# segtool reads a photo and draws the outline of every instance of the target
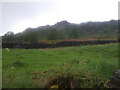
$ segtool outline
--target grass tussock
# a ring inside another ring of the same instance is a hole
[[[49,88],[54,85],[57,85],[58,89],[63,88],[105,88],[110,87],[107,84],[109,80],[106,79],[99,75],[93,73],[92,71],[84,69],[83,67],[77,67],[73,66],[76,64],[73,65],[68,63],[65,63],[61,65],[62,66],[57,69],[51,69],[41,72],[33,72],[32,75],[32,79],[36,80],[45,88]]]
[[[14,61],[13,64],[13,66],[20,67],[26,66],[25,65],[23,62],[19,61]]]

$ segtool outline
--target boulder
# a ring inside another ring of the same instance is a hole
[[[111,87],[114,88],[120,88],[120,70],[117,70],[115,73],[114,77],[112,78],[111,79],[109,83],[107,84]]]

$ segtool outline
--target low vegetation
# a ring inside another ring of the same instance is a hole
[[[118,44],[116,43],[110,43],[112,44],[96,45],[91,45],[72,47],[57,48],[51,49],[9,49],[9,51],[5,49],[1,50],[3,51],[2,64],[3,62],[3,88],[40,88],[45,87],[49,88],[53,85],[57,85],[59,87],[64,87],[65,83],[68,83],[68,86],[70,86],[69,83],[71,83],[75,82],[73,86],[73,87],[88,88],[92,88],[92,87],[96,88],[101,87],[99,88],[109,87],[107,84],[114,73],[118,68]],[[58,82],[58,83],[55,82],[59,81]],[[64,81],[64,83],[61,82]]]

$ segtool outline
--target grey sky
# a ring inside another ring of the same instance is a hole
[[[59,21],[66,20],[72,23],[79,23],[89,21],[107,21],[113,19],[118,19],[118,0],[41,0],[38,2],[2,2],[2,9],[1,8],[1,3],[0,6],[0,10],[2,10],[2,26],[2,31],[0,31],[0,35],[4,35],[7,31],[12,31],[15,33],[21,32],[27,28],[30,27],[36,27],[40,26],[47,25],[47,24],[52,25]],[[0,16],[1,18],[1,14]]]

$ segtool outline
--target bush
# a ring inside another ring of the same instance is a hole
[[[38,81],[43,83],[39,83],[45,88],[49,88],[53,86],[57,86],[59,90],[59,88],[65,88],[67,88],[65,87],[70,88],[105,88],[109,86],[107,84],[108,82],[109,81],[99,75],[96,75],[94,74],[90,71],[83,69],[85,68],[79,67],[75,67],[74,65],[70,65],[70,64],[65,63],[57,69],[50,69],[43,72],[38,73],[34,73],[32,76],[34,80],[40,80]]]

